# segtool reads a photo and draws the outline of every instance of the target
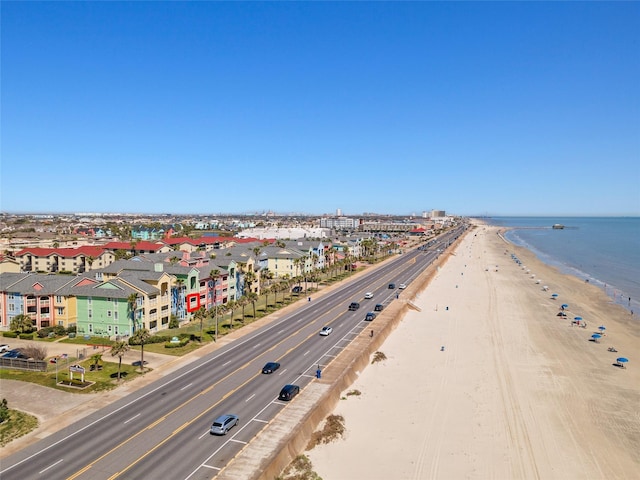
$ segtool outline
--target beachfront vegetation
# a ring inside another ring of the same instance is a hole
[[[331,414],[327,417],[322,430],[316,431],[313,433],[307,445],[307,450],[313,449],[316,445],[329,443],[342,437],[345,431],[345,421],[343,416]]]
[[[283,472],[281,476],[275,478],[278,480],[323,480],[317,473],[313,471],[313,467],[309,458],[304,455],[298,455]]]
[[[375,353],[371,363],[373,364],[378,362],[386,360],[387,357],[386,356],[383,352],[377,351]]]

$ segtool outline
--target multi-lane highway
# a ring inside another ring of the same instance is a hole
[[[300,309],[240,339],[89,416],[10,457],[3,460],[0,475],[3,480],[22,479],[134,479],[155,478],[178,479],[211,479],[288,404],[277,399],[280,389],[289,382],[299,385],[304,396],[304,387],[314,380],[317,368],[327,366],[354,337],[371,325],[363,319],[376,303],[390,304],[403,292],[388,288],[389,282],[409,284],[424,271],[450,242],[462,232],[461,227],[444,235],[426,249],[409,251],[386,263],[303,305]],[[239,415],[240,423],[225,436],[212,436],[209,431],[213,419],[224,412]],[[261,374],[261,368],[268,360],[282,363],[280,369],[269,375]],[[330,336],[319,336],[319,330],[326,325],[334,327]],[[356,311],[348,311],[351,301],[359,301],[362,307]],[[365,292],[374,292],[373,299],[363,299]]]

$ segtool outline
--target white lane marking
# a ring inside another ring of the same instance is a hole
[[[257,344],[251,348],[255,348],[254,349],[259,347],[261,344],[259,343]]]
[[[222,469],[219,467],[212,466],[204,464],[201,466],[203,467],[216,470],[220,471]]]
[[[222,364],[222,366],[225,366],[231,363],[231,359],[230,361],[228,361]]]
[[[39,474],[41,474],[45,472],[51,468],[57,465],[63,461],[63,459],[60,459],[59,461],[47,467],[39,472]]]
[[[186,389],[192,385],[192,383],[189,383],[189,384],[180,389],[180,391],[182,391]]]
[[[254,396],[255,398],[255,394],[253,394],[244,401],[246,402],[250,401]]]
[[[310,353],[310,351],[306,351],[308,352],[305,352],[303,356],[305,356]]]
[[[283,369],[279,374],[279,375],[283,375],[287,370],[288,369]]]
[[[258,422],[265,423],[265,424],[269,423],[269,421],[256,418],[254,420]]]
[[[245,445],[247,444],[247,442],[234,439],[235,438],[230,439],[231,442],[234,442],[239,443]]]
[[[133,417],[132,417],[124,422],[124,424],[126,424],[138,417],[140,416],[140,413],[138,414]]]
[[[198,436],[198,440],[199,440],[205,437],[206,436],[210,435],[210,430],[208,430],[208,431],[204,433],[204,434],[199,437]]]

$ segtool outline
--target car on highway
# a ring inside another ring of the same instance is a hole
[[[376,313],[372,312],[368,312],[365,317],[365,321],[373,321],[376,317]]]
[[[319,333],[320,336],[327,336],[331,334],[333,330],[332,327],[327,326],[323,326]]]
[[[367,299],[372,299],[373,297],[373,293],[371,292],[367,292],[366,294],[365,292],[364,298]]]
[[[10,349],[9,345],[7,344],[1,344],[0,347],[0,353],[4,353],[9,351]]]
[[[276,362],[267,362],[262,369],[262,373],[265,374],[270,374],[274,372],[280,368],[280,363]]]
[[[383,310],[384,309],[384,305],[382,304],[376,304],[374,308],[374,311],[378,312]]]
[[[405,289],[406,287],[406,285],[404,284],[399,284],[398,287],[398,289]]]
[[[292,384],[288,384],[283,387],[278,396],[279,400],[289,401],[293,399],[300,391],[300,387]]]
[[[234,414],[226,414],[220,416],[215,419],[210,429],[210,433],[216,435],[224,435],[233,427],[237,425],[239,421],[239,417]]]
[[[358,310],[360,306],[361,305],[357,302],[352,302],[349,306],[349,310],[352,311]]]
[[[388,286],[389,289],[395,289],[396,287],[395,283],[389,283]]]

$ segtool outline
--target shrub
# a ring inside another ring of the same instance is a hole
[[[151,344],[168,342],[170,341],[172,337],[165,335],[153,335],[145,341],[145,345]],[[135,340],[135,337],[130,337],[129,340],[129,344],[132,345],[140,345],[140,343]]]
[[[44,360],[47,356],[47,350],[44,346],[38,345],[29,345],[20,349],[21,353],[25,355],[28,358],[36,360]]]
[[[386,355],[383,352],[378,351],[376,352],[375,353],[371,364],[376,363],[387,359]]]
[[[4,332],[3,333],[3,337],[12,338],[17,338],[18,336],[19,335],[15,332],[11,331],[6,331]]]
[[[77,326],[75,325],[70,325],[67,329],[66,333],[77,333]]]
[[[57,325],[53,327],[53,331],[56,335],[57,336],[63,336],[67,334],[67,330],[63,326],[59,325]]]
[[[9,412],[8,403],[7,401],[4,397],[0,403],[0,424],[9,418]]]
[[[345,430],[344,419],[341,415],[329,415],[326,420],[322,430],[314,432],[311,437],[307,446],[307,450],[313,449],[316,445],[329,443],[339,438],[343,435]]]
[[[46,338],[50,335],[49,334],[54,332],[54,328],[52,327],[45,327],[37,331],[37,333],[36,333],[39,338]]]
[[[33,333],[21,333],[20,335],[19,333],[19,338],[25,340],[33,340],[34,336]]]
[[[188,339],[184,339],[177,343],[166,342],[164,346],[166,347],[164,348],[177,348],[182,347],[188,344],[189,342],[189,340]]]

